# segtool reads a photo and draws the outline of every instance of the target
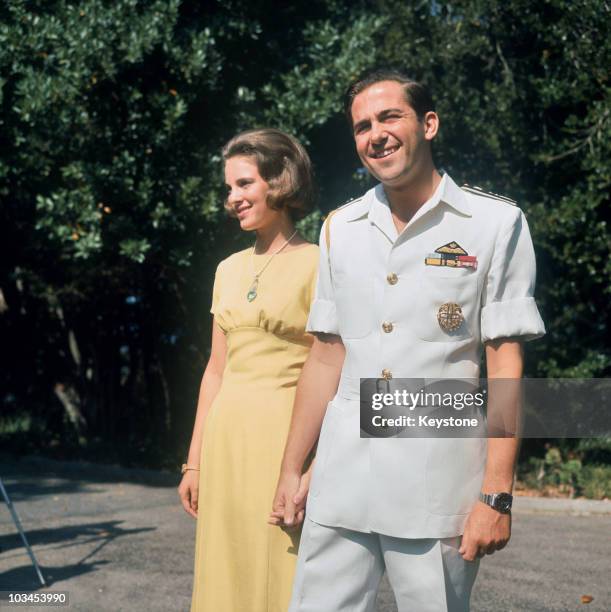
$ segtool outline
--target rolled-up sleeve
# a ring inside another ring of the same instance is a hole
[[[536,264],[534,250],[526,218],[520,209],[516,209],[515,213],[499,234],[489,272],[486,279],[482,296],[481,325],[481,338],[482,342],[505,337],[517,337],[526,341],[538,338],[545,334],[545,327],[534,298],[534,292],[536,277]]]
[[[320,247],[320,257],[318,271],[318,276],[315,294],[310,310],[308,320],[306,326],[306,331],[313,333],[326,333],[339,335],[339,331],[335,301],[334,291],[330,267],[329,255],[326,242],[326,233],[325,224],[330,222],[330,218],[327,218],[321,230],[319,243]]]

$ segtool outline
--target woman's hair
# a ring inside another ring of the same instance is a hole
[[[293,220],[301,219],[309,213],[315,203],[315,188],[311,161],[306,151],[297,139],[277,129],[271,128],[265,128],[245,131],[233,137],[221,150],[224,161],[237,156],[252,157],[255,161],[260,175],[270,186],[267,203],[270,208],[277,210],[286,209]],[[224,206],[231,216],[235,216],[233,209],[226,201]]]

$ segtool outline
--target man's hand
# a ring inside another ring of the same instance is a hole
[[[278,484],[272,507],[272,511],[267,522],[272,525],[291,527],[299,525],[303,520],[305,512],[305,505],[310,482],[313,463],[304,474],[293,473],[281,474]]]
[[[304,519],[306,498],[308,491],[313,462],[302,476],[302,469],[320,433],[329,400],[333,398],[337,390],[345,354],[345,348],[339,336],[325,333],[316,333],[312,347],[301,372],[296,391],[290,429],[288,435],[280,471],[280,475],[268,523],[285,527],[297,526]]]
[[[516,432],[518,404],[511,406],[512,410],[506,411],[506,398],[501,397],[505,387],[498,391],[494,384],[495,379],[513,379],[517,381],[521,378],[523,369],[522,346],[520,342],[507,338],[501,338],[486,343],[486,359],[489,383],[488,409],[490,414],[492,407],[496,407],[497,419],[504,432]],[[478,500],[467,520],[459,552],[467,562],[504,548],[509,540],[511,532],[511,515],[499,512]],[[488,437],[486,468],[482,485],[482,491],[500,491],[511,492],[513,482],[515,465],[519,443],[517,437]]]
[[[506,545],[510,538],[511,530],[511,515],[498,512],[482,502],[478,501],[468,517],[459,552],[466,561],[473,561],[478,557],[482,557],[487,554],[492,554]]]

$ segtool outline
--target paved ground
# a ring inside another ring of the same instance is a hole
[[[178,504],[176,493],[177,477],[161,473],[39,460],[16,461],[0,457],[0,475],[19,514],[52,590],[69,590],[71,611],[185,611],[189,610],[195,525]],[[486,559],[482,564],[471,607],[474,612],[491,611],[611,610],[611,503],[521,498],[516,505],[513,540],[504,551]],[[0,502],[0,589],[39,589],[34,572],[5,505]],[[378,612],[394,612],[396,608],[391,591],[385,582],[378,599]],[[594,599],[588,606],[581,603],[581,595],[592,595]]]

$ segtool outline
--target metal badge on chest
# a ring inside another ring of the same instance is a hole
[[[451,241],[435,249],[434,253],[430,253],[425,259],[425,265],[434,266],[444,266],[460,268],[466,268],[477,269],[477,257],[473,255],[469,255],[468,252],[455,241]],[[457,330],[462,324],[464,320],[464,316],[460,305],[452,302],[447,302],[440,306],[437,313],[437,320],[441,329],[447,332],[451,332]]]

